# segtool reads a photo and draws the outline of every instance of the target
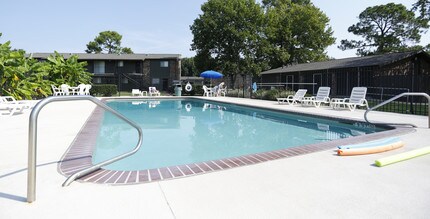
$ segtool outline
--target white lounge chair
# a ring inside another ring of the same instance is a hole
[[[1,99],[2,97],[2,101],[6,103],[13,104],[18,104],[20,105],[25,107],[23,108],[33,108],[33,107],[37,101],[35,100],[17,100],[12,96],[0,96]]]
[[[289,104],[294,104],[298,102],[301,102],[306,94],[307,90],[308,89],[300,89],[294,94],[296,95],[290,95],[286,98],[277,98],[277,100],[279,104],[287,102]]]
[[[160,92],[155,88],[157,87],[149,87],[149,96],[160,96]]]
[[[142,96],[142,92],[138,89],[132,89],[132,93],[131,91],[132,95],[133,96]]]
[[[138,89],[132,89],[132,96],[148,96],[148,92],[146,91],[142,91]]]
[[[21,101],[16,101],[14,97],[10,96],[0,96],[0,110],[7,110],[8,112],[7,111],[6,115],[12,116],[15,112],[23,113],[21,112],[26,108],[31,108],[32,106],[25,101],[19,102]],[[2,115],[6,113],[0,113],[0,115]]]
[[[319,87],[318,91],[316,96],[312,97],[304,97],[303,102],[302,100],[302,105],[313,105],[318,108],[319,107],[324,103],[326,104],[330,104],[330,100],[329,96],[331,87]]]
[[[367,91],[367,87],[354,87],[352,90],[350,98],[338,99],[339,98],[332,99],[331,103],[330,104],[333,108],[334,109],[338,109],[342,107],[348,107],[350,111],[354,111],[355,110],[357,106],[363,107],[364,105],[368,110],[368,103],[366,99],[365,99]]]

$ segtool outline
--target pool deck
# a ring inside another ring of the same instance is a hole
[[[114,186],[76,182],[67,187],[60,187],[65,179],[57,170],[57,164],[95,107],[92,103],[85,101],[50,103],[41,112],[39,116],[36,201],[30,204],[26,203],[28,121],[29,111],[10,117],[0,116],[0,218],[189,218],[427,218],[430,213],[430,154],[381,168],[372,165],[376,159],[430,145],[430,130],[428,126],[428,117],[376,112],[369,113],[369,120],[381,122],[405,122],[417,125],[416,131],[399,137],[407,144],[402,148],[384,153],[360,156],[338,157],[333,150],[328,150],[270,161],[257,164],[183,178],[134,185]],[[271,101],[267,101],[220,97],[208,99],[325,116],[362,120],[364,111],[333,110],[328,108],[321,108],[281,105]]]

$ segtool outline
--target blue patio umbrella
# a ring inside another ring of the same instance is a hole
[[[212,79],[216,79],[224,77],[222,76],[224,75],[216,71],[210,70],[209,70],[202,72],[200,75],[200,77]]]
[[[212,79],[216,79],[224,77],[222,76],[224,75],[216,71],[210,70],[209,70],[202,72],[200,75],[200,77]],[[211,81],[210,82],[211,84]]]

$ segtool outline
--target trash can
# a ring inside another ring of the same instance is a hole
[[[175,89],[175,96],[181,96],[182,88],[183,87],[179,84],[180,85],[176,85],[174,91]]]

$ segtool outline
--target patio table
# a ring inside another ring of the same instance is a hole
[[[79,87],[69,87],[69,91],[71,95],[78,95],[79,89]]]
[[[345,105],[345,98],[332,98],[330,102],[330,106],[334,109],[338,109],[342,107],[342,105],[344,109]]]
[[[304,97],[301,102],[302,105],[304,106],[308,106],[312,105],[314,100],[315,100],[315,97]]]

